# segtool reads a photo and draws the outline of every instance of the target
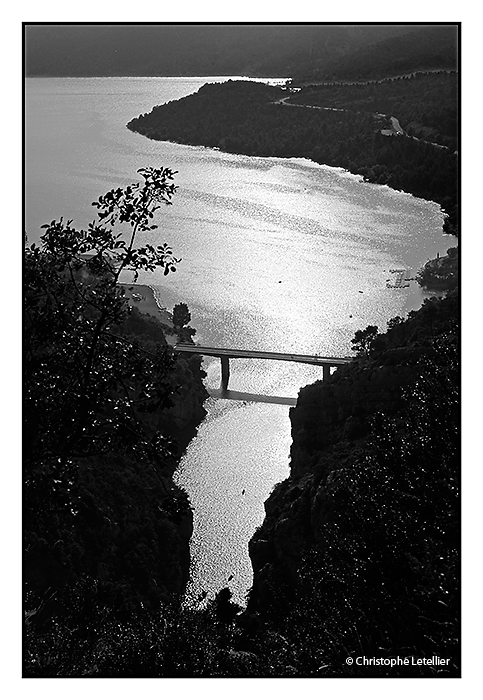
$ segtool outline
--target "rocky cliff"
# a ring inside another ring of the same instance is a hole
[[[80,600],[90,600],[98,609],[107,604],[115,614],[146,607],[158,608],[158,604],[182,597],[188,579],[190,562],[189,545],[192,532],[192,513],[187,495],[172,479],[180,457],[205,414],[203,403],[208,395],[203,384],[204,373],[198,357],[176,360],[166,380],[175,391],[164,407],[145,413],[144,424],[170,438],[172,443],[148,455],[121,448],[71,460],[68,482],[64,486],[74,505],[69,509],[42,508],[36,501],[34,489],[26,493],[26,552],[24,573],[36,621],[40,614],[50,620],[54,614],[70,615]],[[151,355],[157,348],[167,346],[162,326],[155,317],[132,310],[116,332],[134,344],[140,345]],[[30,522],[30,512],[39,514]],[[47,603],[45,591],[50,591]]]
[[[362,647],[365,652],[430,646],[446,630],[445,644],[456,654],[458,517],[457,485],[458,469],[458,380],[456,340],[458,301],[454,295],[442,300],[431,299],[417,312],[411,312],[407,320],[395,319],[387,333],[377,336],[370,350],[333,374],[330,379],[301,389],[296,407],[291,410],[292,438],[290,477],[275,488],[265,505],[266,518],[248,546],[255,576],[248,611],[269,619],[284,633],[305,635],[327,660],[335,648],[352,650],[351,645]]]

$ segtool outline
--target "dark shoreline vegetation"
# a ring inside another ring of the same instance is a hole
[[[172,273],[177,264],[170,247],[136,249],[112,234],[120,221],[136,233],[153,225],[148,209],[169,203],[174,191],[171,171],[142,171],[151,198],[149,207],[134,187],[113,191],[98,201],[99,223],[81,236],[66,222],[52,222],[46,229],[43,248],[26,247],[24,487],[25,579],[24,677],[459,677],[459,331],[458,264],[455,252],[427,264],[419,273],[419,283],[446,296],[427,299],[419,310],[388,321],[386,332],[370,325],[353,337],[354,361],[324,381],[302,388],[291,418],[293,439],[289,479],[276,486],[266,505],[266,519],[249,544],[255,579],[245,611],[232,603],[228,588],[191,610],[182,607],[191,526],[189,501],[171,480],[179,451],[172,443],[182,429],[179,411],[192,426],[202,419],[204,392],[199,358],[176,359],[157,320],[130,308],[117,282],[119,265],[109,254],[114,249],[134,272],[157,264]],[[253,83],[206,85],[197,94],[163,106],[129,124],[132,129],[149,136],[255,155],[302,156],[357,172],[370,180],[439,202],[446,213],[445,230],[457,235],[457,175],[455,123],[430,111],[450,84],[439,75],[421,82],[401,81],[400,105],[407,116],[397,109],[397,80],[370,97],[367,87],[313,86],[296,93]],[[450,658],[448,666],[346,666],[346,657]],[[411,136],[383,136],[390,120],[372,114],[385,108]],[[312,108],[272,104],[283,99],[313,102]],[[185,309],[177,331],[191,334]],[[345,112],[316,109],[326,103]]]
[[[253,156],[286,157],[304,157],[318,163],[346,169],[372,183],[383,184],[440,204],[445,214],[445,232],[456,234],[458,221],[457,198],[457,96],[458,78],[455,72],[428,73],[360,85],[338,83],[307,86],[294,93],[290,90],[249,81],[233,81],[205,85],[194,94],[153,108],[151,112],[132,119],[127,126],[131,130],[153,139],[214,148],[229,152]],[[397,136],[392,127],[391,117],[398,119],[407,134]]]

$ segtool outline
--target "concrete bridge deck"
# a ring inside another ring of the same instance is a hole
[[[353,357],[324,357],[316,355],[309,355],[286,353],[221,348],[218,348],[180,343],[175,346],[175,350],[181,352],[188,352],[194,354],[200,354],[218,357],[226,356],[230,358],[250,358],[287,361],[318,365],[328,364],[331,366],[337,366],[346,364],[352,361]]]
[[[186,343],[179,343],[174,348],[175,351],[180,352],[210,356],[219,357],[221,361],[222,373],[222,388],[225,392],[228,388],[229,374],[229,358],[246,358],[287,361],[322,366],[323,370],[323,378],[326,379],[330,376],[330,368],[350,363],[353,358],[349,357],[324,357],[316,355],[306,355],[294,353],[286,353],[220,348],[194,345]]]

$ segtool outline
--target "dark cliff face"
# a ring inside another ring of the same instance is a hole
[[[199,358],[176,360],[170,380],[176,388],[170,407],[145,415],[144,422],[173,440],[172,452],[162,452],[155,458],[132,454],[121,449],[73,460],[69,484],[63,485],[77,505],[69,510],[38,507],[34,491],[26,490],[24,517],[26,544],[24,567],[26,590],[32,599],[31,605],[47,619],[57,614],[68,615],[83,601],[90,600],[94,606],[109,606],[114,615],[140,609],[156,609],[161,602],[168,602],[183,595],[188,578],[190,561],[189,546],[192,530],[192,513],[187,495],[172,479],[178,460],[205,414],[203,404],[207,396],[203,383],[204,374]],[[135,313],[118,330],[127,338],[142,345],[148,352],[166,343],[161,325],[151,316]],[[50,591],[48,603],[37,606],[46,590]],[[34,520],[30,514],[40,513]]]
[[[337,371],[329,380],[301,389],[296,407],[291,410],[293,444],[291,451],[290,477],[276,487],[265,504],[266,518],[248,545],[255,575],[248,608],[272,621],[283,633],[307,634],[328,659],[335,650],[358,645],[356,629],[366,651],[426,648],[445,630],[440,642],[457,655],[458,548],[459,544],[457,483],[459,474],[457,332],[458,301],[456,297],[430,301],[377,340],[378,350]]]
[[[177,443],[177,455],[180,456],[196,432],[198,426],[206,414],[203,404],[208,395],[203,383],[205,373],[202,367],[202,360],[200,356],[192,356],[188,359],[178,354],[170,380],[175,387],[175,391],[170,397],[170,406],[152,415],[150,422],[156,428],[172,438]],[[163,324],[160,320],[148,312],[140,312],[136,307],[132,307],[127,317],[119,328],[119,332],[125,336],[140,344],[149,352],[154,353],[157,345],[167,347],[166,335],[173,332],[172,328]]]
[[[400,355],[404,355],[408,363],[393,367],[380,364],[381,359],[373,361],[366,359],[356,360],[352,366],[339,370],[326,382],[321,381],[301,389],[296,407],[290,410],[292,436],[290,478],[277,486],[265,504],[266,517],[263,525],[250,542],[250,554],[254,570],[254,586],[249,605],[264,608],[270,606],[273,593],[271,589],[274,581],[284,589],[296,588],[299,568],[306,553],[317,544],[319,531],[330,517],[331,507],[326,491],[327,476],[331,471],[341,469],[363,451],[370,434],[372,417],[380,410],[392,416],[400,409],[402,390],[418,377],[417,361],[421,354],[414,349],[405,351],[401,348]]]
[[[203,406],[204,402],[208,397],[203,381],[205,373],[201,366],[202,360],[200,356],[192,356],[187,360],[179,357],[176,364],[175,376],[178,386],[177,393],[172,397],[173,406],[165,412],[161,418],[162,428],[175,439],[178,447],[177,455],[180,456],[196,433],[198,426],[206,415],[206,411]]]

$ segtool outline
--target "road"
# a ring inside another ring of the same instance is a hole
[[[391,124],[389,128],[381,129],[381,134],[385,136],[403,136],[411,138],[415,140],[423,142],[440,149],[448,149],[448,147],[443,145],[413,136],[410,137],[404,130],[396,117],[378,113],[373,113],[373,116],[383,117],[390,120]],[[330,107],[321,107],[323,106],[287,102],[294,95],[290,95],[272,103],[274,104],[280,104],[287,107],[300,107],[325,111],[351,112],[352,110]]]
[[[224,356],[230,358],[249,358],[288,361],[314,365],[329,365],[333,367],[350,363],[353,358],[349,357],[324,357],[316,355],[309,355],[285,353],[257,351],[233,349],[208,347],[186,344],[177,344],[174,349],[179,352],[183,352],[218,357]]]

